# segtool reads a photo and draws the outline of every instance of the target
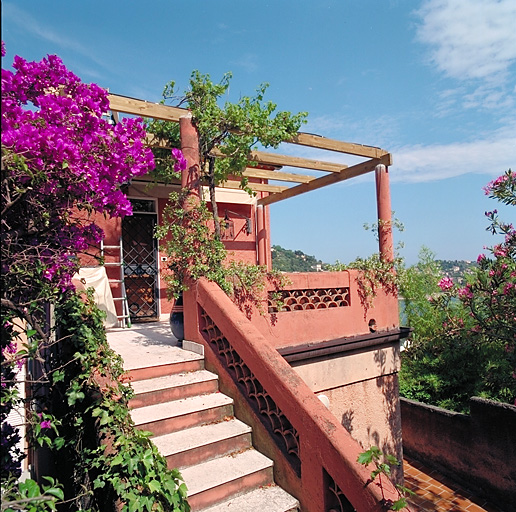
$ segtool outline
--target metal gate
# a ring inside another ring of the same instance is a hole
[[[153,235],[158,216],[155,211],[155,202],[151,200],[132,200],[133,208],[133,215],[123,218],[122,225],[124,276],[128,307],[132,322],[158,320],[158,294],[159,278],[157,241]]]

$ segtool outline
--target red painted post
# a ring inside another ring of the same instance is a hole
[[[179,119],[181,148],[183,154],[187,161],[187,165],[186,169],[182,171],[181,182],[182,189],[187,188],[191,191],[183,204],[183,208],[188,209],[190,201],[194,201],[194,204],[200,200],[200,167],[199,140],[197,131],[192,122],[192,115],[189,113]],[[199,331],[197,309],[196,283],[187,277],[188,289],[183,293],[184,335],[184,339],[191,341],[197,341],[197,336]]]
[[[258,256],[257,254],[258,265],[266,265],[266,253],[265,255],[266,247],[266,235],[265,224],[264,209],[262,205],[258,205],[256,209],[257,223],[257,234]]]
[[[192,122],[192,115],[189,113],[184,116],[181,116],[179,121],[180,129],[181,150],[187,161],[187,168],[182,172],[181,183],[182,188],[189,188],[192,194],[200,199],[200,168],[199,145],[199,140],[197,131]]]
[[[384,165],[380,163],[375,170],[377,200],[378,222],[379,250],[382,261],[394,261],[394,251],[392,231],[392,217],[388,168]]]

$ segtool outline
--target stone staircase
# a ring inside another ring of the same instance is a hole
[[[203,355],[173,347],[155,363],[141,353],[139,359],[142,363],[133,363],[129,369],[135,394],[131,402],[133,419],[138,427],[153,432],[153,442],[167,459],[169,467],[179,467],[188,489],[188,499],[193,511],[214,512],[224,511],[229,512],[291,512],[298,511],[298,501],[273,483],[273,462],[253,448],[251,428],[234,417],[232,399],[219,392],[217,376],[205,370]]]

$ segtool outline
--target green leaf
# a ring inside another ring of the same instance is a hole
[[[161,492],[162,487],[160,482],[156,480],[151,480],[148,484],[148,486],[152,493],[153,492]]]
[[[407,506],[407,500],[403,497],[393,503],[391,507],[391,510],[397,511],[401,510]]]

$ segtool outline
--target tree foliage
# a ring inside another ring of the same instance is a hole
[[[221,106],[221,100],[228,91],[232,74],[227,72],[219,83],[214,83],[208,74],[202,74],[195,70],[190,77],[190,86],[179,102],[191,110],[193,123],[197,129],[199,137],[199,155],[201,172],[209,186],[216,237],[220,239],[220,228],[214,187],[227,180],[229,176],[241,177],[241,187],[251,193],[248,182],[242,174],[246,167],[257,165],[249,159],[249,152],[256,146],[277,148],[280,143],[292,139],[297,133],[307,114],[303,112],[294,115],[286,111],[277,111],[277,104],[263,99],[269,84],[263,84],[259,86],[254,96],[244,96],[236,103],[227,101]],[[178,146],[178,131],[168,123],[157,121],[149,124],[149,131],[159,136],[168,138],[172,144]],[[164,101],[175,98],[174,82],[169,82],[165,87],[163,93]],[[223,154],[224,158],[215,158],[213,152],[215,148]]]
[[[502,236],[503,240],[489,249],[490,255],[480,254],[477,260],[477,265],[466,277],[466,285],[458,285],[446,276],[436,282],[435,267],[427,261],[420,272],[406,273],[403,296],[409,298],[408,317],[415,328],[413,341],[403,353],[400,377],[400,392],[406,397],[460,411],[467,411],[469,398],[474,395],[510,403],[516,403],[516,232],[512,224],[503,222],[498,217],[497,211],[485,212],[490,223],[487,229],[496,235]],[[509,205],[516,205],[516,178],[510,170],[486,187],[486,194]],[[411,304],[414,290],[418,293],[420,298]],[[426,302],[422,297],[428,292]]]
[[[221,100],[228,91],[231,77],[227,72],[219,83],[214,83],[209,76],[193,71],[190,80],[190,87],[179,101],[190,109],[199,138],[199,156],[202,179],[208,184],[210,192],[211,214],[203,198],[197,204],[188,196],[189,190],[171,194],[164,212],[163,221],[156,231],[156,236],[163,241],[168,257],[169,264],[164,273],[170,295],[177,296],[188,287],[188,279],[207,278],[217,283],[242,306],[249,300],[259,306],[262,301],[260,294],[267,281],[276,285],[284,280],[276,273],[255,265],[235,264],[227,261],[227,253],[220,239],[220,226],[215,191],[216,186],[227,180],[229,176],[241,177],[241,187],[251,193],[247,185],[247,179],[241,175],[246,167],[256,165],[249,159],[251,149],[259,145],[263,147],[276,147],[282,142],[294,137],[306,116],[304,112],[293,115],[289,112],[277,110],[277,105],[272,102],[263,100],[268,84],[261,85],[253,97],[244,96],[236,103],[226,102],[221,106]],[[148,131],[160,138],[167,139],[170,146],[180,147],[178,127],[172,123],[156,120],[148,123]],[[174,99],[174,82],[170,82],[163,90],[163,102]],[[164,160],[158,166],[166,179],[179,175],[168,172],[171,166]],[[213,153],[216,149],[224,156],[216,159]],[[161,155],[159,148],[156,154]]]
[[[283,272],[313,272],[322,269],[326,264],[312,256],[306,254],[299,250],[291,251],[293,250],[285,249],[277,244],[272,247],[272,260],[273,268]]]

